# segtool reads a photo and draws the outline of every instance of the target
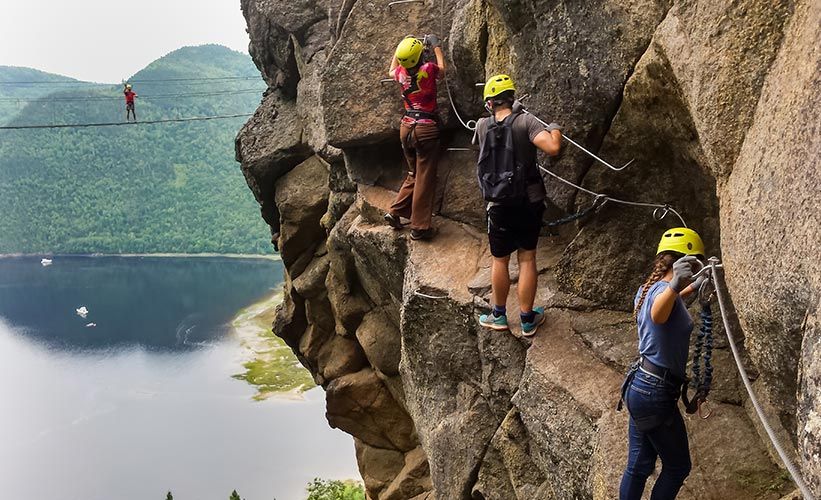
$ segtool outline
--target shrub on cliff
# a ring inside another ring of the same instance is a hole
[[[354,481],[324,480],[316,478],[307,486],[308,495],[307,500],[365,500],[365,493],[362,485]]]

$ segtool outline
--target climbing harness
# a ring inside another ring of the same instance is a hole
[[[656,365],[642,356],[631,365],[622,384],[620,391],[620,399],[617,405],[617,411],[621,411],[626,400],[627,392],[631,385],[636,374],[640,371],[645,374],[656,379],[674,389],[680,394],[683,389],[686,388],[686,380],[681,379],[672,373],[667,369]],[[640,431],[649,431],[668,421],[673,416],[670,414],[666,415],[658,414],[644,417],[639,419],[633,418],[633,421]]]
[[[681,215],[674,208],[667,204],[663,204],[640,202],[619,199],[589,190],[578,185],[558,175],[547,169],[543,165],[538,165],[539,169],[560,181],[574,188],[579,191],[595,197],[604,197],[608,201],[623,205],[643,207],[655,208],[653,215],[655,220],[660,220],[666,217],[669,213],[673,213],[681,222],[683,227],[687,227],[686,223]]]
[[[414,120],[428,119],[434,121],[438,122],[439,116],[435,113],[431,113],[423,111],[415,110],[411,109],[405,111],[404,115]]]
[[[744,367],[733,336],[726,309],[724,294],[717,281],[717,268],[721,266],[718,258],[712,256],[708,261],[708,266],[710,270],[710,277],[714,280],[714,287],[720,312],[725,330],[732,353],[747,393],[759,419],[778,454],[805,499],[814,500],[813,496],[801,475],[784,449],[768,421],[752,389],[751,383]]]

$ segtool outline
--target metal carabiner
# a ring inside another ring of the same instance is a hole
[[[699,401],[697,408],[697,413],[700,418],[704,420],[708,419],[712,414],[712,409],[710,408],[708,400],[704,399]],[[705,414],[702,413],[702,407],[707,407],[707,413]]]
[[[667,204],[663,207],[659,207],[654,210],[652,215],[654,220],[659,221],[663,219],[670,213],[670,208]]]

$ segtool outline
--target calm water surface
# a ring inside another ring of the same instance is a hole
[[[254,388],[230,376],[242,371],[243,351],[228,325],[238,310],[270,294],[282,274],[280,262],[221,258],[55,257],[53,266],[41,267],[39,258],[0,258],[0,486],[3,497],[43,500],[164,500],[166,491],[173,491],[175,500],[224,500],[235,487],[246,500],[304,499],[304,487],[312,477],[349,478],[358,477],[351,437],[327,427],[322,390],[309,391],[305,401],[276,400],[253,402]],[[90,311],[84,320],[74,312],[83,305]]]

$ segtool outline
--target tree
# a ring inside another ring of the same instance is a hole
[[[233,490],[230,497],[229,496],[229,500],[242,500],[238,494],[236,490]]]
[[[172,491],[168,491],[166,498],[166,500],[173,500],[173,496],[171,492]]]
[[[323,480],[316,477],[306,488],[308,495],[307,500],[365,500],[365,493],[362,484],[354,481]]]

